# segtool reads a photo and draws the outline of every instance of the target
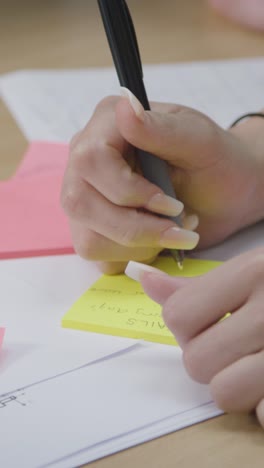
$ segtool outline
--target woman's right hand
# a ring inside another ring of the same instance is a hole
[[[204,247],[222,240],[235,231],[262,218],[263,214],[262,199],[262,178],[254,151],[234,133],[223,130],[203,114],[185,107],[168,104],[155,104],[152,111],[145,112],[132,93],[126,93],[126,98],[108,97],[99,104],[84,130],[75,136],[71,144],[69,163],[65,174],[62,192],[62,204],[69,217],[75,250],[84,258],[97,261],[103,272],[114,273],[123,271],[129,260],[150,263],[162,249],[169,248],[189,250],[197,246],[199,235],[192,231],[197,228],[198,216],[200,221],[198,232],[201,237],[200,245]],[[152,153],[168,162],[177,195],[184,205],[183,228],[179,228],[171,220],[156,215],[178,215],[183,207],[182,203],[169,198],[140,174],[134,146]]]

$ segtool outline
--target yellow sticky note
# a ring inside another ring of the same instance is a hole
[[[104,275],[88,290],[75,303],[62,319],[62,326],[66,328],[70,328],[89,331],[99,333],[139,339],[166,344],[177,345],[175,338],[165,325],[161,316],[161,306],[150,299],[144,292],[140,284],[122,274],[121,275],[111,276]],[[172,258],[162,257],[155,262],[154,266],[174,276],[180,276],[191,277],[203,274],[216,267],[220,263],[211,261],[189,259],[185,259],[184,264],[184,269],[180,271]]]

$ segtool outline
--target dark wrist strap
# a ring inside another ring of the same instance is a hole
[[[257,117],[264,118],[264,113],[260,113],[258,112],[256,113],[248,113],[243,115],[235,120],[230,126],[230,128],[234,127],[235,126],[241,121],[248,118],[253,117]]]

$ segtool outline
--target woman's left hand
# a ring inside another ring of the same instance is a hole
[[[239,256],[221,265],[203,276],[191,278],[177,278],[166,275],[158,270],[151,272],[150,267],[134,265],[144,289],[150,297],[163,306],[163,317],[166,324],[175,336],[183,351],[183,360],[187,371],[192,378],[200,383],[209,384],[212,396],[220,408],[228,412],[249,412],[255,409],[261,425],[264,427],[264,249],[258,249]],[[229,312],[231,316],[221,321],[224,315]]]

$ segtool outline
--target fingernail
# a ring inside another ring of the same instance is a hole
[[[193,214],[194,215],[189,215],[184,218],[183,224],[185,229],[188,230],[194,231],[198,227],[199,223],[199,218],[197,215]]]
[[[165,248],[175,248],[179,249],[188,250],[193,249],[198,243],[199,239],[199,235],[195,232],[180,228],[176,227],[172,227],[164,232],[160,240],[160,244]]]
[[[122,87],[120,88],[121,92],[121,95],[126,98],[129,102],[137,117],[142,121],[144,121],[144,117],[145,113],[143,106],[133,93],[128,89],[124,87]]]
[[[153,196],[149,201],[146,206],[147,209],[154,212],[170,216],[175,216],[179,215],[182,211],[184,206],[183,206],[182,202],[179,201],[172,197],[166,195],[162,193],[158,193]]]
[[[130,278],[136,281],[140,281],[141,276],[144,272],[155,273],[163,275],[165,274],[162,271],[158,269],[145,264],[133,261],[130,261],[127,266],[125,270],[125,274]]]

